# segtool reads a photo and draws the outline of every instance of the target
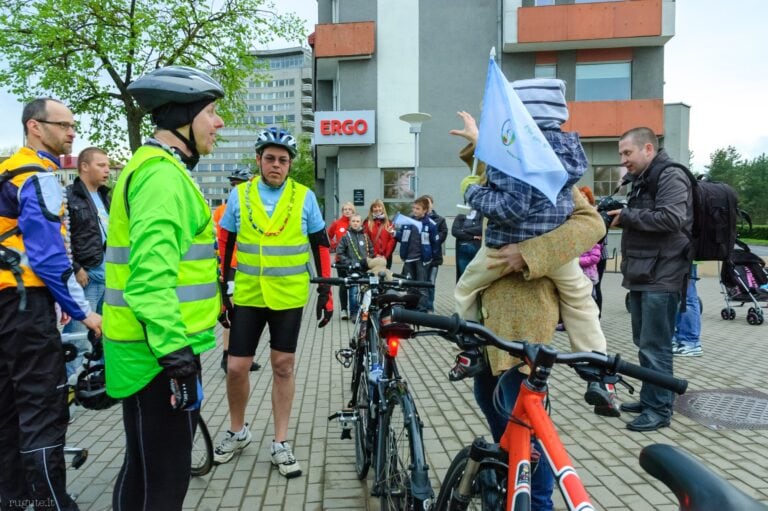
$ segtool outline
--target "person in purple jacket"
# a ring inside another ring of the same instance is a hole
[[[39,98],[26,105],[21,116],[27,144],[0,165],[0,468],[0,509],[26,509],[30,503],[37,509],[77,510],[78,506],[66,492],[66,475],[63,448],[69,417],[64,356],[56,319],[55,302],[72,319],[82,322],[97,335],[101,336],[101,316],[92,311],[76,278],[68,252],[67,217],[63,191],[53,171],[60,167],[58,156],[70,153],[75,135],[75,125],[72,112],[62,102],[49,98]]]

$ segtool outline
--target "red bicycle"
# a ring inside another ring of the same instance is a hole
[[[503,509],[514,511],[530,510],[531,504],[531,477],[533,469],[531,440],[536,438],[545,453],[568,510],[581,511],[594,510],[587,492],[544,406],[549,377],[555,364],[564,364],[573,368],[587,381],[621,382],[623,374],[683,394],[687,387],[687,381],[621,360],[620,355],[607,355],[595,352],[560,353],[549,345],[504,341],[480,324],[462,320],[456,315],[448,317],[397,309],[392,314],[393,321],[424,326],[436,330],[413,335],[438,335],[456,343],[463,349],[494,346],[520,358],[530,369],[530,374],[521,384],[520,391],[500,443],[492,444],[480,437],[459,452],[448,469],[435,505],[436,510]],[[710,471],[686,453],[670,446],[656,445],[645,448],[641,454],[641,465],[675,492],[683,510],[764,510],[768,509]]]

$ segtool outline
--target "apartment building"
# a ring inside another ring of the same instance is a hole
[[[591,166],[580,183],[592,186],[598,196],[610,194],[624,175],[617,151],[618,136],[631,127],[648,126],[659,134],[667,151],[679,161],[688,162],[688,106],[663,104],[664,45],[674,36],[675,8],[674,0],[472,0],[318,0],[318,26],[310,38],[315,60],[315,98],[317,175],[328,221],[338,214],[340,203],[355,199],[366,206],[377,198],[383,198],[390,211],[407,210],[415,192],[435,196],[436,211],[449,218],[457,215],[457,204],[462,202],[458,184],[468,171],[457,155],[465,142],[447,132],[462,125],[455,112],[465,109],[479,119],[490,48],[496,47],[497,60],[509,81],[534,77],[556,77],[566,80],[570,119],[563,129],[580,132]],[[419,112],[431,115],[416,137],[400,116]]]
[[[220,131],[221,138],[213,153],[202,158],[193,173],[211,207],[214,208],[226,200],[230,190],[227,177],[232,170],[253,164],[255,157],[254,146],[256,135],[263,127],[279,126],[291,131],[294,135],[311,134],[314,128],[312,105],[312,58],[310,49],[300,47],[283,49],[254,51],[254,54],[267,65],[260,73],[261,77],[254,76],[248,83],[244,95],[248,113],[244,124],[237,126],[227,126]]]

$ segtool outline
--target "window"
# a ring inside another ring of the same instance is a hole
[[[383,169],[383,181],[384,199],[401,199],[411,200],[415,199],[415,176],[414,169]]]
[[[544,6],[555,5],[555,0],[535,0],[534,3],[535,6]]]
[[[626,172],[626,168],[622,166],[595,166],[594,193],[595,197],[604,197],[612,194],[621,181]]]
[[[576,64],[576,83],[575,100],[580,101],[631,100],[631,62],[607,63],[592,63]]]
[[[535,66],[534,77],[537,78],[556,78],[556,64],[538,64]]]

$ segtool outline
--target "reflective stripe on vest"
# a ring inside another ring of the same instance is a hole
[[[309,296],[309,244],[307,235],[302,232],[303,206],[309,189],[289,178],[271,216],[267,215],[258,190],[259,178],[237,188],[241,206],[240,223],[238,233],[238,266],[235,278],[234,303],[238,305],[269,307],[274,310],[283,310],[302,307],[307,303]]]
[[[212,328],[220,311],[214,242],[213,223],[208,206],[196,185],[180,162],[162,149],[150,146],[141,146],[123,170],[113,193],[113,202],[111,207],[107,250],[105,256],[107,280],[104,301],[104,333],[109,340],[127,342],[145,339],[144,329],[126,302],[124,295],[125,288],[130,272],[129,262],[131,253],[129,238],[129,219],[125,202],[125,185],[129,182],[132,173],[140,170],[149,160],[160,159],[169,163],[185,177],[189,186],[195,189],[199,207],[207,216],[206,225],[197,233],[188,249],[181,255],[175,291],[186,334],[190,336]]]

